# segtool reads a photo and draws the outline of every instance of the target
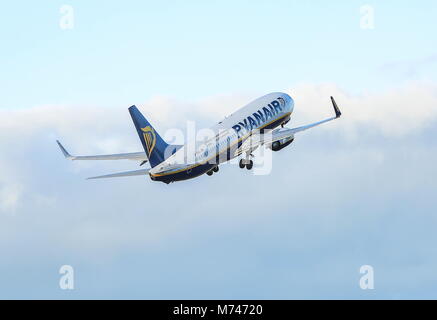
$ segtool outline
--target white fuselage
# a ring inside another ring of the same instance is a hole
[[[289,121],[292,112],[294,107],[294,101],[288,94],[278,92],[268,94],[250,103],[224,119],[211,128],[215,136],[204,142],[191,148],[186,144],[161,164],[150,170],[150,177],[176,174],[209,163],[213,163],[218,164],[230,160],[236,156],[233,151],[246,139],[254,132],[258,130],[271,129]],[[194,150],[189,153],[188,150]]]

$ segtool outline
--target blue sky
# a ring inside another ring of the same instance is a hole
[[[436,298],[437,271],[435,183],[437,147],[434,137],[437,132],[437,55],[435,38],[437,6],[434,1],[381,1],[368,3],[375,9],[375,29],[360,29],[360,1],[218,1],[177,1],[162,3],[142,1],[51,1],[39,2],[17,1],[0,4],[1,71],[0,76],[0,150],[0,179],[0,298],[282,298]],[[330,115],[329,95],[335,95],[344,114],[343,119],[303,134],[288,148],[274,155],[274,171],[268,176],[254,176],[234,166],[223,166],[218,175],[168,186],[140,178],[85,182],[84,177],[138,168],[136,162],[74,163],[65,161],[53,141],[60,138],[72,153],[138,152],[142,149],[125,108],[136,103],[159,130],[184,127],[186,118],[209,124],[260,95],[281,90],[291,93],[297,102],[292,126]],[[75,267],[75,291],[60,291],[58,269],[65,264]],[[362,291],[358,285],[360,266],[368,264],[375,268],[375,291]],[[74,7],[75,23],[73,30],[61,30],[59,9],[64,3]]]
[[[267,92],[288,88],[302,82],[331,82],[357,93],[368,90],[377,91],[409,80],[402,70],[406,64],[415,64],[435,54],[435,43],[433,20],[437,10],[433,1],[421,1],[413,6],[407,1],[383,1],[371,3],[375,9],[375,30],[360,29],[360,8],[364,3],[360,1],[335,1],[327,5],[322,1],[301,2],[296,1],[176,1],[160,4],[151,1],[105,2],[74,1],[70,3],[75,10],[75,26],[73,30],[60,30],[59,26],[61,0],[35,3],[17,1],[3,4],[0,33],[2,40],[2,70],[0,84],[7,94],[2,96],[1,107],[14,108],[50,103],[122,106],[158,95],[171,95],[178,98],[189,99],[231,92]],[[416,78],[434,81],[437,69],[434,61],[418,68]],[[393,68],[383,68],[394,63]]]

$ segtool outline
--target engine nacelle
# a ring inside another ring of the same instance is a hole
[[[294,137],[290,137],[288,138],[287,138],[273,142],[270,146],[267,147],[271,149],[271,150],[276,152],[281,150],[288,146],[294,141]]]

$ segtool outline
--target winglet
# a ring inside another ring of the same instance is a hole
[[[336,118],[340,118],[341,114],[341,112],[337,105],[337,104],[332,96],[331,95],[331,100],[335,111],[336,117]]]
[[[57,139],[56,141],[63,154],[66,159],[72,160],[73,159],[73,155],[72,157],[68,152]]]

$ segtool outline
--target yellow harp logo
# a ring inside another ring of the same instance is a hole
[[[146,146],[147,147],[148,155],[152,155],[151,154],[155,147],[156,143],[156,135],[154,129],[149,126],[140,129],[143,131],[143,135]]]

